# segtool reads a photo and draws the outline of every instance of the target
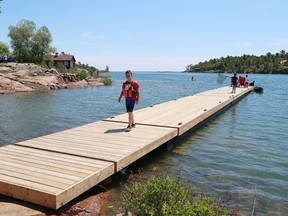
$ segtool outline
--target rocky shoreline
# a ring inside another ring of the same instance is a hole
[[[54,216],[58,215],[63,216],[69,216],[73,215],[86,216],[90,216],[99,215],[103,207],[106,203],[109,196],[109,192],[101,192],[91,195],[87,195],[81,199],[79,197],[57,210],[53,210],[30,203],[23,201],[0,195],[0,215],[24,215],[45,216],[47,215]]]
[[[100,86],[104,85],[101,78],[93,78],[89,77],[83,80],[79,80],[69,81],[66,79],[64,80],[61,74],[57,70],[53,68],[49,69],[41,67],[32,63],[16,63],[2,63],[0,66],[0,94],[5,94],[21,92],[47,91],[51,90],[67,88],[75,87],[96,86]]]

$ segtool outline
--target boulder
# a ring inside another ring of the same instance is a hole
[[[0,67],[0,72],[3,73],[9,73],[13,72],[12,68],[4,66],[2,67]]]
[[[21,83],[2,76],[0,78],[0,93],[5,93],[22,92],[27,92],[34,91],[33,89]]]
[[[24,77],[29,75],[29,71],[26,69],[24,70],[18,70],[18,71],[13,73],[14,76],[19,77]]]
[[[50,68],[52,69],[46,69],[45,72],[46,73],[50,74],[59,75],[59,72],[54,68]]]
[[[14,85],[15,92],[31,92],[36,90],[19,82],[13,81],[12,82],[13,87]]]

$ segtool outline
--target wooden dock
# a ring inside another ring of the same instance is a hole
[[[189,96],[159,104],[135,111],[134,114],[137,124],[149,126],[154,126],[172,128],[177,128],[179,137],[181,135],[195,126],[212,115],[221,110],[228,105],[231,104],[247,94],[252,91],[252,88],[237,88],[237,94],[231,94],[231,87],[223,87],[217,89],[211,90],[201,93]],[[127,122],[127,114],[123,114],[118,116],[113,116],[107,119],[104,119],[104,121],[122,122]]]
[[[136,127],[130,132],[124,132],[127,125],[127,114],[116,116],[89,124],[17,143],[0,148],[1,163],[0,168],[0,194],[5,195],[23,200],[54,209],[57,209],[107,178],[168,141],[184,133],[214,114],[251,92],[253,88],[237,88],[237,94],[230,94],[231,87],[224,87],[159,104],[135,111]]]

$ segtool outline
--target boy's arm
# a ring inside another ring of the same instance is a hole
[[[124,86],[124,82],[122,85],[122,89],[120,93],[120,95],[118,99],[119,104],[123,95]]]
[[[122,90],[118,99],[119,104],[123,95],[123,90]]]
[[[136,100],[136,104],[139,104],[140,100],[140,88],[138,88],[137,91],[138,92]]]

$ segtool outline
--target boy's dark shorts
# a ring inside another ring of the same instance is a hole
[[[131,98],[127,98],[126,101],[126,108],[127,112],[133,112],[134,107],[135,103],[135,100]]]

